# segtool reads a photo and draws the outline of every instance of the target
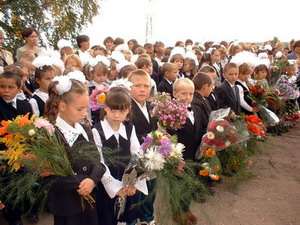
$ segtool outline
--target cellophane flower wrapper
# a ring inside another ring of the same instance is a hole
[[[276,114],[264,106],[260,105],[259,106],[259,114],[263,121],[263,123],[267,125],[268,126],[276,126],[280,121],[280,120]]]
[[[184,125],[188,116],[188,112],[186,103],[184,101],[177,99],[172,99],[170,95],[167,93],[161,93],[163,94],[159,94],[151,99],[151,105],[153,108],[150,115],[158,119],[158,123],[164,128],[172,130],[176,130],[182,128],[182,125]]]
[[[99,89],[94,89],[91,94],[90,97],[90,102],[89,106],[92,111],[95,111],[104,107],[104,103],[106,98],[106,96],[110,89],[108,86],[104,86],[103,89],[97,90]]]

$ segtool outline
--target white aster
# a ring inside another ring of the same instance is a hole
[[[162,170],[164,167],[165,160],[164,156],[160,153],[156,151],[154,147],[150,147],[144,155],[144,164],[146,168],[146,169],[151,170]]]

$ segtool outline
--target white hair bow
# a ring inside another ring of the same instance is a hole
[[[56,85],[56,89],[59,94],[60,95],[61,95],[67,92],[71,89],[72,85],[72,81],[70,80],[76,80],[84,84],[87,82],[84,75],[81,71],[73,71],[75,72],[71,72],[66,75],[61,76],[57,76],[51,81],[58,81],[58,84]]]

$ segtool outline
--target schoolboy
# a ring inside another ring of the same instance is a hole
[[[149,74],[145,71],[141,69],[133,70],[129,75],[128,79],[132,84],[131,88],[132,106],[133,124],[135,127],[137,136],[141,145],[143,142],[143,137],[145,137],[151,132],[157,129],[157,120],[150,115],[151,107],[147,99],[149,98],[151,89],[151,79]],[[140,192],[137,193],[140,195],[141,202],[143,202],[141,206],[142,216],[140,217],[141,225],[155,225],[154,214],[154,208],[153,206],[155,198],[155,194],[154,192],[156,185],[156,179],[151,180],[147,181],[147,185],[149,193],[151,193],[151,197],[146,196]]]
[[[224,67],[224,73],[223,75],[225,79],[221,85],[216,89],[217,97],[218,95],[220,105],[222,108],[226,108],[230,107],[233,112],[237,115],[240,115],[241,111],[240,101],[238,88],[237,88],[236,84],[235,84],[238,78],[239,72],[238,66],[234,63],[226,63]]]
[[[10,72],[5,72],[0,75],[0,121],[5,120],[11,120],[15,118],[19,115],[24,115],[28,113],[32,113],[32,109],[29,103],[16,98],[17,94],[21,91],[21,78],[17,74]],[[21,215],[22,213],[19,206],[14,208],[8,203],[5,208],[3,213],[5,218],[9,223],[11,225],[23,225],[21,219]],[[5,146],[1,145],[0,150],[5,149]]]
[[[165,63],[161,68],[161,72],[163,76],[163,78],[159,84],[157,90],[158,88],[158,92],[164,92],[169,93],[173,98],[173,81],[174,83],[178,75],[178,69],[175,63]]]
[[[195,84],[195,89],[194,98],[192,102],[192,106],[197,107],[199,111],[200,109],[201,115],[201,132],[198,134],[201,138],[206,132],[209,120],[209,116],[212,110],[208,101],[207,98],[210,94],[212,90],[213,86],[213,81],[211,77],[207,74],[200,72],[199,72],[194,76],[193,80],[194,86]]]
[[[183,158],[186,160],[195,160],[196,151],[199,146],[201,142],[201,137],[199,134],[201,130],[201,113],[197,107],[193,107],[191,104],[193,100],[194,96],[194,89],[195,91],[194,83],[188,78],[182,78],[176,80],[173,87],[174,88],[173,93],[174,97],[178,99],[184,100],[188,106],[188,117],[185,123],[182,128],[176,131],[176,134],[178,138],[178,142],[185,145],[185,150],[183,153]],[[193,224],[197,223],[197,217],[191,213],[189,206],[191,202],[182,202],[182,208],[185,213],[182,215],[173,215],[173,219],[177,222],[184,224]]]
[[[207,65],[209,66],[204,66],[198,71],[201,72],[205,73],[209,75],[210,75],[213,81],[213,88],[210,95],[207,98],[208,101],[210,105],[212,111],[217,110],[220,108],[219,102],[215,89],[215,84],[217,79],[217,75],[215,69],[211,66]]]

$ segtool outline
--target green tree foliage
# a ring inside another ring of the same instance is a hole
[[[92,22],[92,18],[99,13],[99,6],[97,0],[0,0],[0,25],[6,33],[6,42],[7,48],[15,52],[15,49],[23,45],[22,37],[21,34],[24,29],[28,27],[34,27],[40,32],[44,32],[49,42],[49,44],[55,47],[58,40],[62,38],[70,39],[74,39],[78,34],[87,24]]]

